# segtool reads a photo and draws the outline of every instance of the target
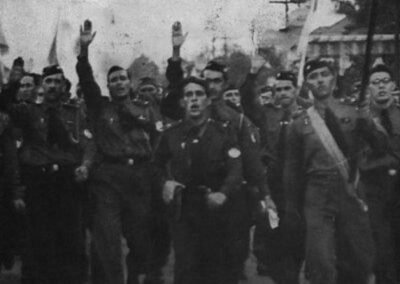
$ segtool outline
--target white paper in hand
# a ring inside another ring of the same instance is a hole
[[[268,212],[269,222],[272,229],[274,229],[278,227],[279,225],[279,220],[280,220],[275,210],[269,209],[266,211]]]

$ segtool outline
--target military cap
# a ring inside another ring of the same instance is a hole
[[[371,69],[370,74],[370,76],[375,73],[382,72],[384,72],[390,75],[391,78],[393,78],[393,73],[389,67],[383,64],[379,64],[375,66]]]
[[[148,77],[143,77],[141,78],[140,78],[138,86],[140,87],[141,86],[148,85],[152,85],[157,88],[159,87],[158,83],[157,82],[154,78]]]
[[[44,68],[43,69],[42,74],[42,78],[56,74],[60,74],[64,75],[64,73],[62,69],[59,65],[51,65]]]
[[[319,57],[319,58],[314,59],[307,61],[304,67],[303,71],[304,77],[306,77],[312,72],[317,69],[323,68],[324,67],[328,67],[333,73],[334,71],[333,61],[332,59],[324,58]]]
[[[225,65],[220,63],[213,60],[209,61],[203,71],[208,70],[220,72],[226,74],[224,73],[228,70],[227,69]]]
[[[297,84],[297,79],[295,74],[289,71],[281,71],[283,72],[279,72],[276,76],[276,80],[284,80],[291,81],[295,87]]]

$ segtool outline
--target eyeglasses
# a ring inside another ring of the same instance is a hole
[[[382,83],[386,85],[387,84],[391,82],[392,81],[391,78],[387,77],[386,78],[378,79],[371,81],[371,84],[376,85],[376,86],[381,84]]]

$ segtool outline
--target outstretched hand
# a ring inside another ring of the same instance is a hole
[[[182,46],[186,39],[188,35],[188,32],[186,32],[183,36],[183,32],[181,23],[178,21],[174,23],[172,27],[172,44],[174,48],[179,48]]]
[[[88,47],[91,43],[95,37],[96,33],[95,31],[93,34],[92,29],[92,24],[90,20],[85,20],[84,24],[80,26],[80,43],[81,47]]]

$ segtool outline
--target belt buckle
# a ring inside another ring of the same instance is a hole
[[[134,164],[134,159],[133,158],[129,158],[127,161],[127,163],[129,166],[133,166]]]

